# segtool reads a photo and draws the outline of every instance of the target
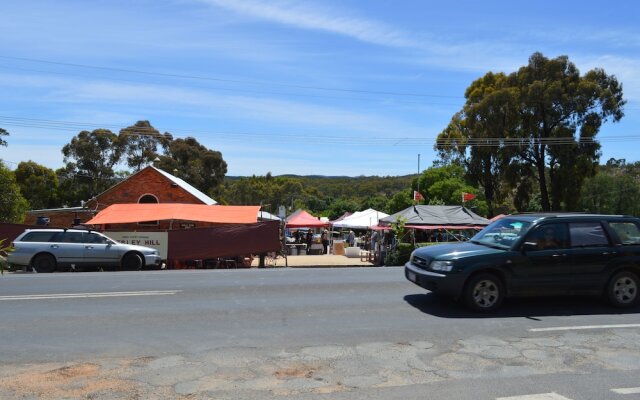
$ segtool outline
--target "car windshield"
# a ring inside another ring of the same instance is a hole
[[[475,235],[470,241],[474,243],[503,248],[511,248],[516,241],[526,233],[531,225],[531,222],[509,218],[503,218],[494,222]]]

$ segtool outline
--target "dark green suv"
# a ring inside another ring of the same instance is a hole
[[[500,306],[505,297],[552,295],[603,295],[616,307],[631,307],[639,303],[640,271],[640,219],[635,217],[585,214],[522,214],[504,217],[492,223],[468,241],[457,244],[446,244],[419,248],[413,252],[409,262],[405,264],[405,275],[408,280],[435,293],[441,293],[462,301],[476,311],[492,311]]]

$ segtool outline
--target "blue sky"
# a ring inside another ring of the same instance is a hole
[[[421,167],[428,167],[434,159],[433,140],[463,103],[464,88],[488,71],[514,72],[536,50],[548,57],[567,55],[583,73],[598,66],[621,80],[628,103],[622,122],[606,124],[601,131],[603,162],[612,157],[639,161],[640,117],[640,3],[628,1],[543,1],[523,3],[510,1],[437,1],[228,0],[122,1],[39,1],[3,0],[0,4],[3,25],[0,46],[0,126],[10,132],[8,148],[0,148],[0,157],[11,167],[30,159],[52,168],[63,166],[61,147],[82,129],[108,128],[115,132],[140,120],[148,120],[161,132],[169,131],[176,137],[192,136],[209,148],[221,151],[228,164],[228,175],[301,174],[348,175],[403,175],[417,172],[417,155],[421,153]]]

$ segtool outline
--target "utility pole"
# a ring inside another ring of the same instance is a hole
[[[420,184],[420,154],[418,154],[418,169],[417,186],[417,191],[419,194]]]

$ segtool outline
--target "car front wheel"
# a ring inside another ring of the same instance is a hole
[[[38,273],[50,273],[56,271],[56,260],[52,255],[48,254],[39,254],[33,259],[32,264],[33,269]]]
[[[638,277],[635,273],[628,271],[621,271],[613,276],[610,281],[607,288],[607,293],[609,301],[613,306],[622,308],[631,307],[637,304],[640,299],[638,293],[638,289],[640,286],[640,282]]]
[[[467,306],[476,311],[485,312],[490,312],[495,310],[500,307],[504,297],[504,289],[501,281],[496,275],[485,273],[472,276],[465,287],[464,300]]]
[[[130,253],[124,256],[122,263],[122,268],[125,270],[141,270],[143,265],[143,261],[141,256],[139,254],[135,253]]]

